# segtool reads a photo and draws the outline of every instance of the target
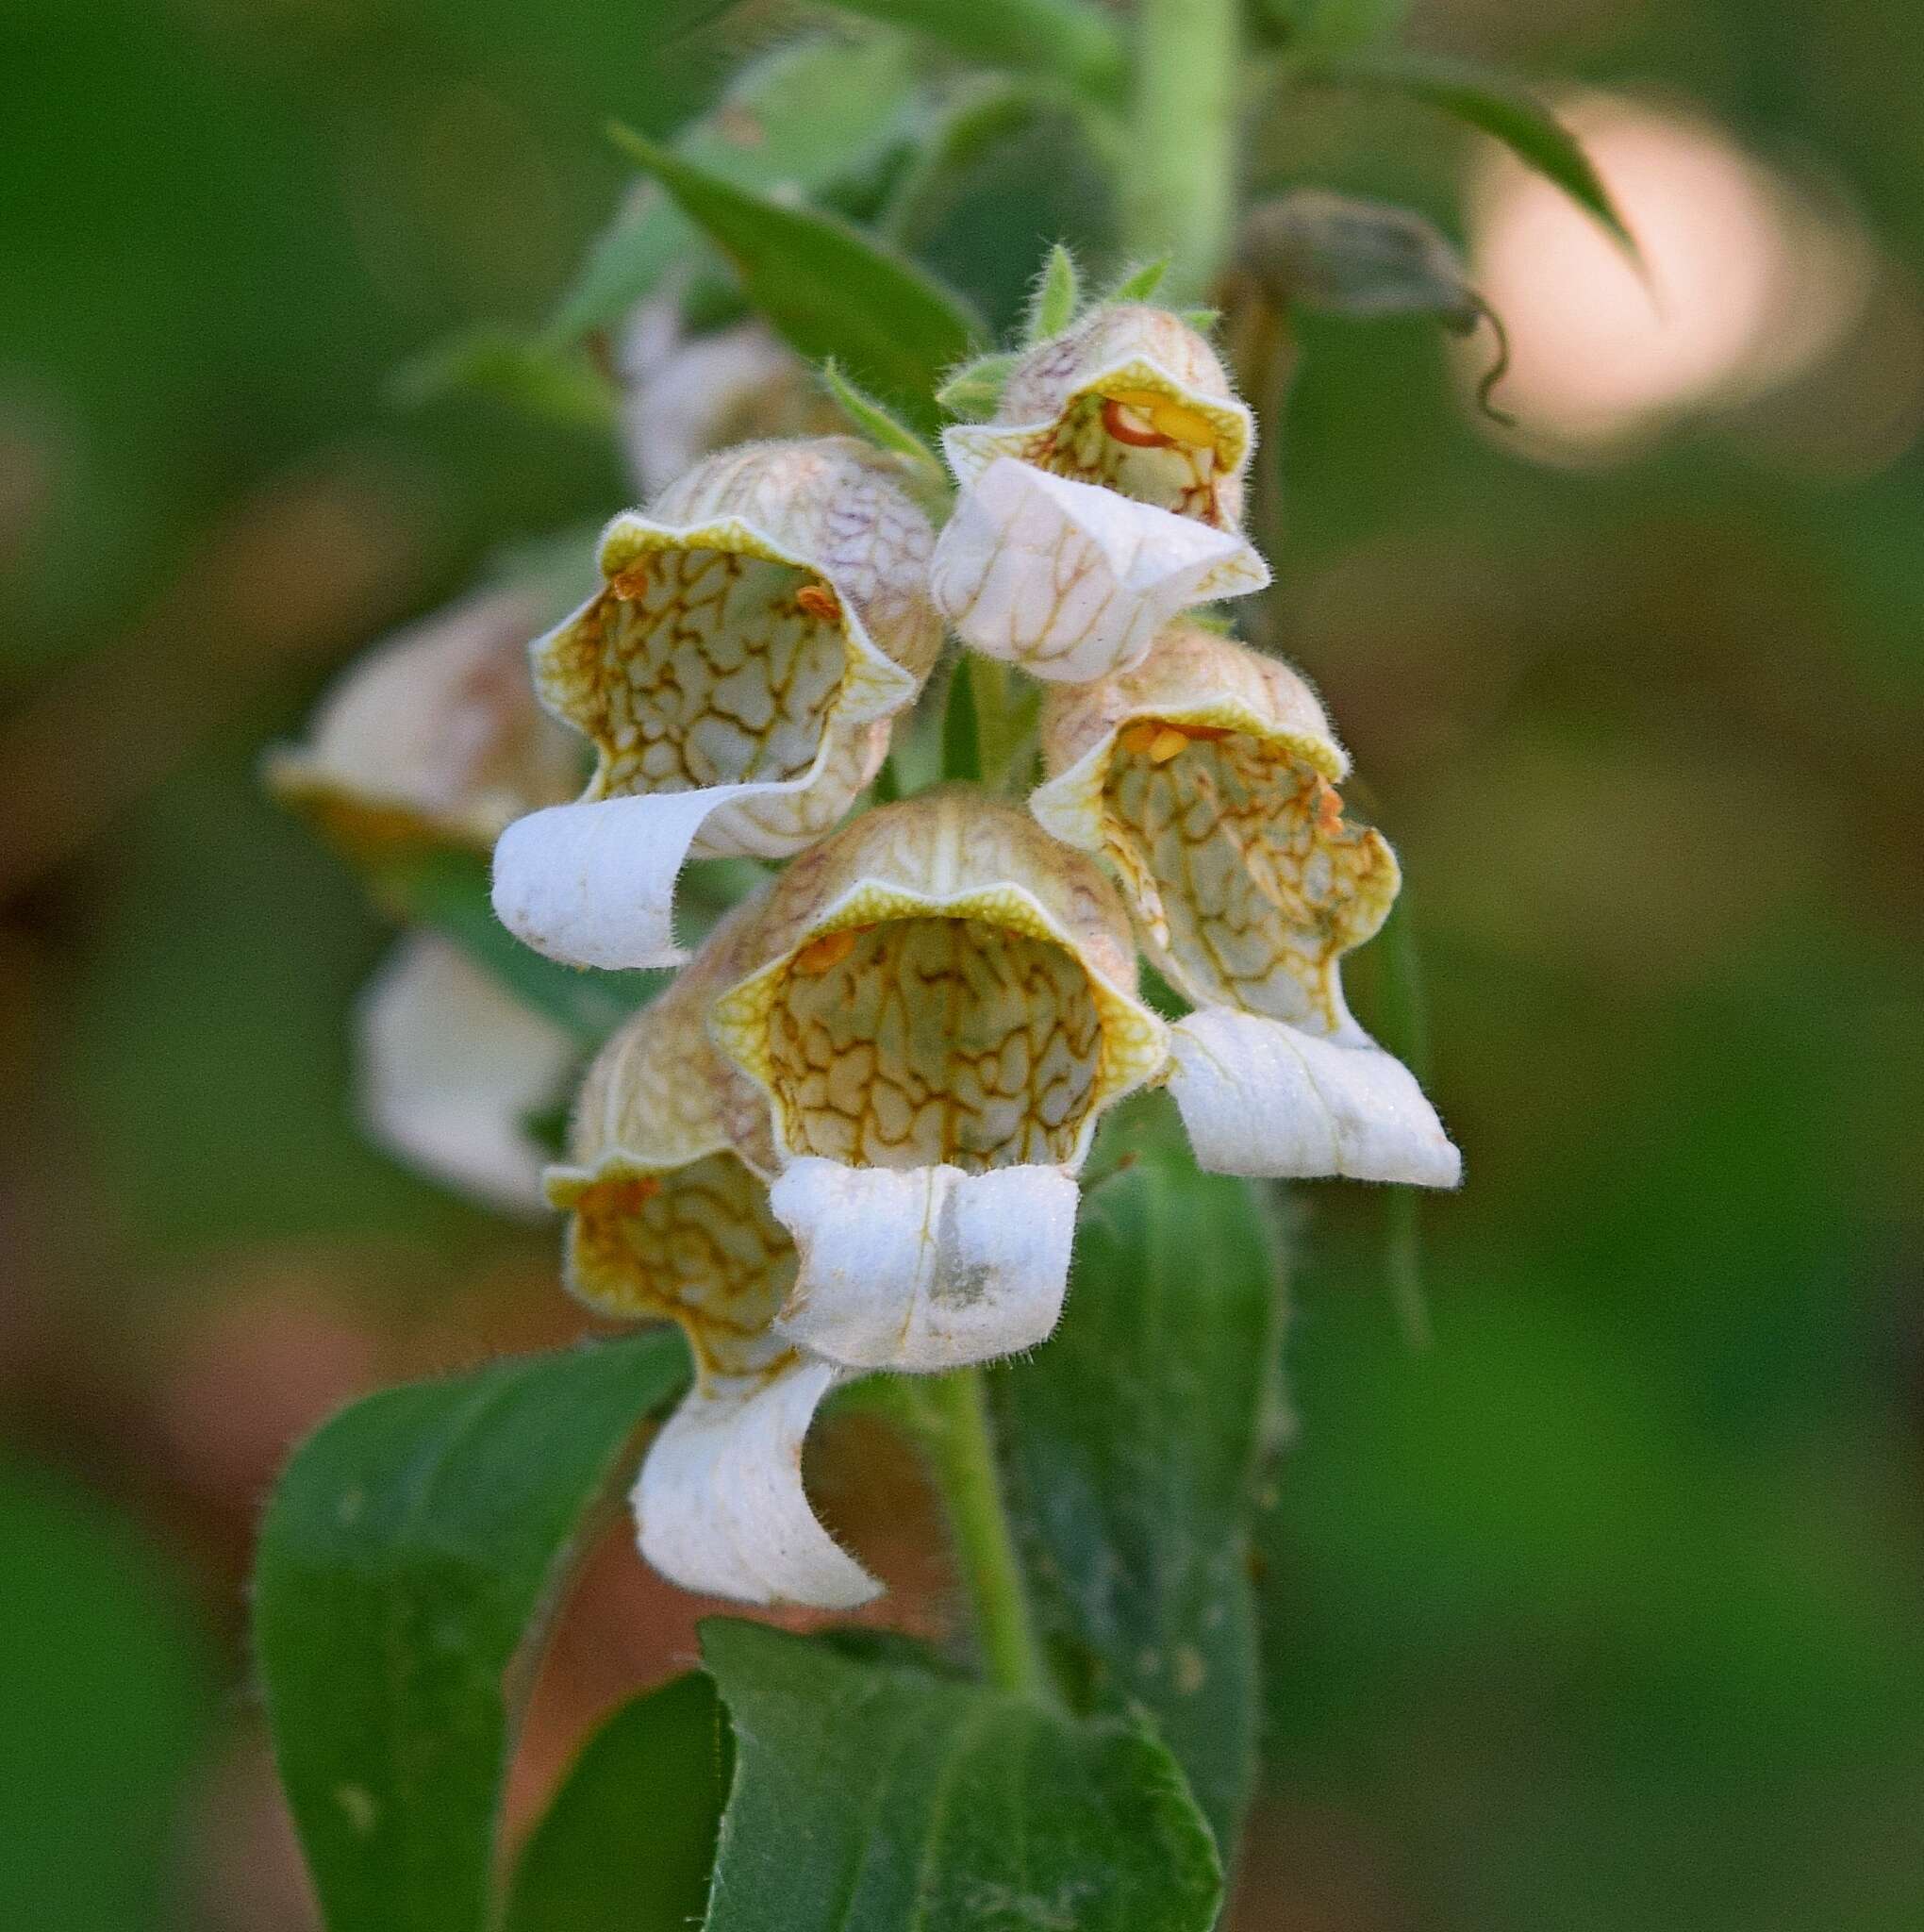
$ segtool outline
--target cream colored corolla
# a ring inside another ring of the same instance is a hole
[[[1401,883],[1396,859],[1381,834],[1345,820],[1336,788],[1350,767],[1312,691],[1290,668],[1191,623],[1167,628],[1140,667],[1095,683],[1050,691],[1042,721],[1046,780],[1030,801],[1037,820],[1061,841],[1106,857],[1126,892],[1145,951],[1197,1011],[1171,1028],[1171,1089],[1202,1167],[1242,1174],[1307,1177],[1331,1174],[1433,1186],[1455,1185],[1461,1159],[1411,1074],[1358,1027],[1342,998],[1339,959],[1382,926]]]
[[[744,969],[710,1009],[711,1037],[769,1099],[778,1173],[770,1204],[799,1247],[799,1274],[776,1325],[790,1341],[845,1366],[935,1371],[1011,1353],[1041,1341],[1055,1324],[1065,1289],[1081,1167],[1102,1111],[1165,1067],[1164,1024],[1136,998],[1136,956],[1123,906],[1093,862],[1052,841],[1019,809],[970,791],[945,789],[871,811],[790,864],[744,941]]]
[[[668,1577],[688,1589],[754,1603],[790,1602],[842,1608],[869,1600],[879,1587],[817,1521],[803,1491],[801,1447],[817,1406],[844,1373],[773,1326],[796,1279],[796,1248],[770,1209],[767,1181],[774,1163],[763,1095],[709,1043],[704,1018],[719,989],[739,972],[742,937],[761,908],[752,900],[721,924],[674,983],[611,1039],[591,1068],[575,1105],[568,1158],[546,1174],[549,1200],[571,1213],[565,1275],[573,1293],[599,1312],[621,1319],[671,1318],[685,1330],[696,1366],[696,1383],[652,1441],[633,1494],[642,1555]]]
[[[1148,306],[1121,304],[1099,308],[1027,353],[1012,371],[992,423],[948,428],[942,443],[962,492],[935,552],[930,579],[937,605],[965,642],[1050,680],[1085,681],[1138,663],[1160,627],[1184,609],[1263,589],[1269,569],[1240,533],[1244,477],[1253,446],[1254,424],[1208,343],[1178,315]]]
[[[593,741],[597,770],[579,802],[533,814],[510,826],[495,849],[494,906],[506,924],[537,949],[574,964],[631,967],[676,962],[672,919],[674,886],[687,857],[787,857],[841,819],[887,755],[888,720],[916,697],[942,636],[925,587],[934,532],[892,459],[850,438],[743,445],[699,463],[648,508],[615,518],[601,541],[602,590],[532,651],[540,701]]]

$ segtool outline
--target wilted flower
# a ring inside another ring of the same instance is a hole
[[[1124,886],[1146,951],[1169,981],[1200,1009],[1171,1029],[1171,1088],[1202,1166],[1266,1176],[1334,1174],[1448,1187],[1459,1179],[1460,1158],[1408,1071],[1368,1039],[1347,1010],[1339,980],[1340,956],[1374,935],[1387,915],[1400,884],[1395,857],[1379,833],[1346,821],[1335,787],[1350,767],[1312,691],[1287,667],[1195,625],[1174,625],[1137,670],[1048,695],[1042,724],[1047,781],[1031,798],[1036,818],[1064,842],[1105,855]]]
[[[543,1150],[527,1128],[528,1118],[556,1104],[575,1058],[575,1043],[562,1028],[515,1000],[453,943],[430,932],[406,936],[361,994],[357,1015],[356,1052],[358,1109],[370,1136],[411,1164],[489,1207],[529,1215],[541,1211]]]
[[[525,941],[556,958],[587,965],[654,966],[677,960],[671,919],[674,883],[688,856],[788,856],[836,824],[886,757],[889,717],[913,700],[940,646],[940,628],[924,588],[933,531],[889,459],[850,438],[748,445],[705,460],[641,512],[618,516],[602,538],[603,589],[533,651],[541,702],[593,741],[598,766],[580,802],[533,814],[509,827],[495,851],[495,909]]]
[[[680,294],[654,296],[631,312],[615,353],[616,373],[622,384],[621,432],[628,465],[645,499],[657,493],[705,456],[737,441],[829,431],[838,415],[805,361],[756,318],[702,334],[689,334],[684,326]]]
[[[1185,608],[1261,589],[1269,580],[1267,566],[1239,533],[1244,475],[1253,445],[1253,422],[1207,342],[1179,316],[1151,307],[1126,304],[1101,308],[1025,355],[1009,375],[994,422],[947,429],[943,448],[963,490],[936,551],[930,583],[937,605],[967,643],[1053,680],[1084,681],[1138,662],[1159,628]]]
[[[526,676],[525,640],[541,621],[541,600],[533,592],[513,588],[473,594],[356,659],[322,702],[306,743],[273,747],[262,773],[273,792],[309,814],[338,843],[359,855],[414,842],[450,841],[488,848],[515,817],[570,796],[580,785],[579,746],[537,705]]]
[[[1051,841],[1021,812],[974,792],[945,790],[871,811],[790,865],[743,944],[747,968],[710,1010],[710,1034],[770,1098],[779,1173],[771,1205],[800,1248],[799,1274],[778,1325],[789,1339],[847,1366],[937,1370],[1004,1354],[1040,1341],[1054,1324],[1064,1293],[1080,1168],[1101,1112],[1165,1065],[1165,1026],[1136,996],[1136,956],[1122,905],[1092,862]]]
[[[679,979],[611,1039],[591,1068],[575,1106],[568,1161],[548,1171],[548,1198],[571,1213],[566,1278],[589,1307],[616,1318],[672,1318],[685,1330],[696,1366],[696,1384],[653,1441],[633,1493],[642,1553],[660,1572],[688,1589],[758,1603],[790,1601],[840,1608],[868,1600],[878,1587],[815,1520],[799,1471],[803,1442],[816,1407],[843,1372],[802,1349],[771,1324],[795,1282],[796,1254],[788,1233],[770,1211],[766,1178],[773,1159],[763,1096],[709,1044],[703,1018],[720,985],[735,974],[751,904],[719,926]]]

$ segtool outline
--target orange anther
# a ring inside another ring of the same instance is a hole
[[[1343,805],[1339,792],[1325,780],[1319,779],[1316,805],[1316,830],[1324,837],[1333,837],[1341,831]]]
[[[617,1184],[614,1205],[617,1214],[631,1215],[639,1212],[643,1206],[661,1191],[662,1183],[658,1176],[647,1175],[627,1177]]]
[[[1164,724],[1158,726],[1149,749],[1149,757],[1156,764],[1169,763],[1190,743],[1189,734],[1179,726]]]
[[[800,949],[793,958],[793,971],[813,976],[824,974],[844,959],[853,952],[859,935],[859,928],[841,928],[817,937]]]
[[[625,601],[633,601],[641,596],[647,584],[651,559],[645,558],[626,568],[609,580],[608,588],[617,598]]]
[[[1130,724],[1120,734],[1119,744],[1123,751],[1134,756],[1148,756],[1162,726],[1153,720],[1147,720]]]
[[[818,581],[804,585],[795,592],[795,601],[799,608],[810,616],[824,622],[838,622],[842,614],[840,603],[834,590],[826,584]]]

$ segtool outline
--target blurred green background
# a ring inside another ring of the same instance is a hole
[[[1924,1924],[1924,1304],[1920,1304],[1924,640],[1923,11],[1880,0],[1418,0],[1416,41],[1652,102],[1757,157],[1829,234],[1855,250],[1848,325],[1738,400],[1651,412],[1639,438],[1582,456],[1474,425],[1445,346],[1425,324],[1309,321],[1287,421],[1266,453],[1285,486],[1276,637],[1321,683],[1402,855],[1430,981],[1436,1095],[1468,1159],[1464,1192],[1423,1208],[1435,1346],[1409,1346],[1386,1284],[1381,1203],[1361,1191],[1304,1191],[1290,1351],[1298,1433],[1265,1534],[1270,1764],[1238,1907],[1245,1932],[1890,1930]],[[362,1143],[352,1124],[347,1012],[388,939],[350,874],[257,794],[255,760],[360,643],[454,592],[495,548],[618,507],[622,471],[601,441],[475,400],[393,408],[392,369],[476,317],[539,318],[625,185],[604,120],[668,130],[708,101],[758,19],[660,51],[622,0],[39,0],[0,16],[0,1922],[47,1932],[300,1926],[308,1909],[261,1746],[240,1641],[247,1550],[257,1506],[289,1441],[357,1389],[571,1332],[546,1230],[506,1226],[452,1202]],[[1252,169],[1405,199],[1460,228],[1495,192],[1484,147],[1415,110],[1304,97],[1263,125]],[[622,1565],[590,1584],[530,1737],[530,1789],[593,1712],[687,1642],[689,1608]],[[989,197],[944,262],[1019,291],[1044,241]],[[826,1455],[854,1540],[909,1542],[857,1439]],[[1526,303],[1511,326],[1552,385],[1561,350]],[[1741,281],[1742,260],[1715,258],[1701,302]],[[1760,340],[1790,341],[1800,318],[1766,312]]]

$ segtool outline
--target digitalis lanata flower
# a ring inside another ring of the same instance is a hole
[[[674,963],[672,912],[674,884],[687,857],[791,855],[838,823],[886,757],[889,718],[914,699],[941,642],[924,582],[934,533],[890,459],[849,438],[743,445],[700,463],[641,512],[616,517],[601,541],[602,590],[533,650],[540,700],[593,741],[598,766],[580,802],[533,814],[511,826],[496,847],[494,901],[503,922],[536,948],[572,963],[628,967]]]
[[[769,1097],[779,1173],[771,1205],[800,1248],[800,1273],[778,1325],[788,1338],[843,1365],[929,1371],[988,1358],[1037,1343],[1054,1325],[1064,1295],[1080,1168],[1101,1112],[1165,1065],[1164,1024],[1136,999],[1135,952],[1122,905],[1093,863],[1050,840],[1020,811],[970,791],[951,789],[871,811],[789,865],[744,944],[750,966],[712,1008],[711,1035]]]
[[[763,1096],[710,1045],[703,1021],[718,989],[739,970],[742,936],[759,908],[751,902],[722,924],[675,983],[612,1038],[591,1068],[576,1103],[568,1160],[547,1173],[548,1198],[571,1213],[566,1269],[570,1288],[595,1310],[619,1318],[671,1318],[685,1329],[696,1366],[696,1384],[653,1441],[633,1493],[641,1550],[657,1570],[688,1589],[755,1603],[790,1602],[846,1608],[875,1595],[878,1587],[817,1522],[801,1485],[801,1448],[815,1408],[842,1373],[772,1326],[796,1280],[796,1249],[769,1207],[767,1177],[774,1162]]]
[[[1267,566],[1240,534],[1243,477],[1253,445],[1253,423],[1207,342],[1178,316],[1151,307],[1124,303],[1102,308],[1029,352],[1011,372],[993,422],[946,430],[943,447],[963,491],[935,553],[931,581],[937,604],[968,644],[1052,680],[1086,681],[1139,662],[1158,628],[1186,608],[1259,590],[1269,581]]]
[[[1064,842],[1105,855],[1125,888],[1146,952],[1199,1010],[1171,1029],[1173,1092],[1202,1166],[1265,1176],[1325,1174],[1449,1187],[1459,1179],[1460,1158],[1409,1072],[1372,1042],[1349,1013],[1340,986],[1339,958],[1380,928],[1400,886],[1396,858],[1379,833],[1346,821],[1335,788],[1350,767],[1312,691],[1287,667],[1192,624],[1168,628],[1139,669],[1048,695],[1042,722],[1047,781],[1031,798],[1037,819]]]

